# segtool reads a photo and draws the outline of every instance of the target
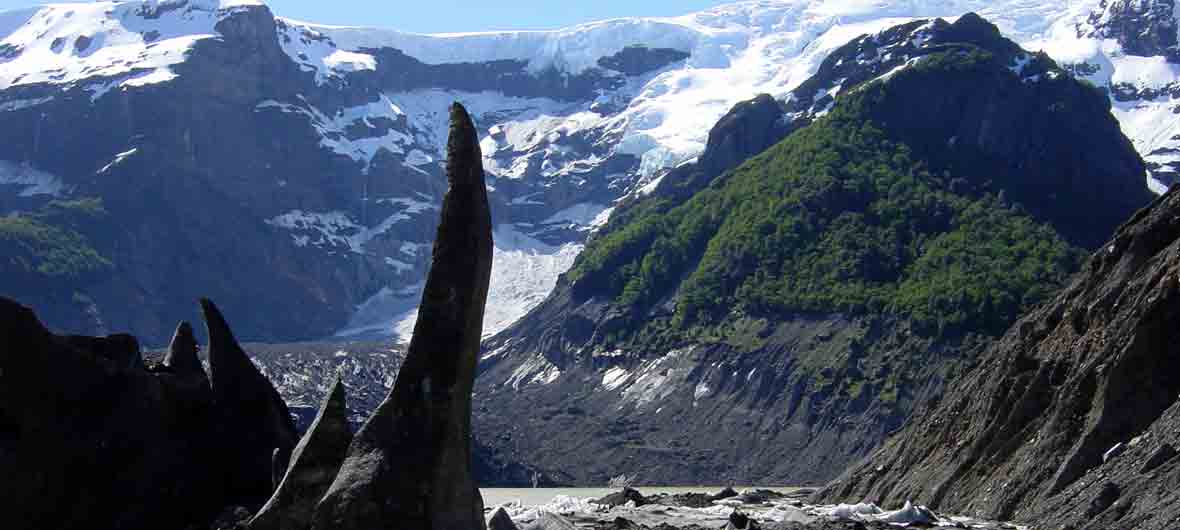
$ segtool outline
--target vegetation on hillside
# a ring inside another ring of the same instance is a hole
[[[843,97],[830,113],[678,205],[657,196],[633,206],[582,254],[570,274],[576,293],[606,295],[618,307],[628,308],[641,325],[617,332],[612,339],[654,335],[698,339],[735,317],[756,318],[800,312],[894,315],[908,319],[930,335],[962,331],[1002,332],[1020,312],[1044,298],[1078,268],[1084,254],[1064,241],[1056,231],[992,194],[959,191],[962,181],[925,161],[870,119],[870,110],[883,101],[889,83],[875,82]],[[915,74],[938,69],[980,69],[990,59],[985,52],[966,55],[936,54],[923,61]]]
[[[112,262],[95,249],[84,233],[86,225],[107,215],[100,199],[82,199],[75,201],[54,201],[34,213],[14,214],[0,218],[0,267],[10,288],[20,289],[23,281],[31,279],[49,280],[65,286],[84,282],[112,268]]]

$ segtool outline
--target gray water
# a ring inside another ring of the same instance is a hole
[[[509,503],[518,502],[523,506],[540,506],[548,503],[560,495],[581,498],[597,499],[616,491],[620,488],[604,488],[481,488],[485,507],[490,507]],[[650,486],[635,487],[645,496],[663,493],[671,494],[690,493],[702,493],[713,494],[722,490],[726,486],[664,487]],[[759,487],[759,489],[766,489],[785,493],[789,493],[799,488],[779,487]],[[747,487],[733,487],[736,491],[741,491]]]

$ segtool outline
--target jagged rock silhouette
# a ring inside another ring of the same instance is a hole
[[[450,109],[451,126],[447,150],[448,191],[445,197],[432,262],[409,351],[392,391],[359,431],[340,472],[316,511],[312,527],[319,530],[338,529],[343,530],[413,528],[424,530],[482,530],[485,526],[482,501],[471,474],[471,400],[492,262],[491,222],[478,139],[472,120],[464,108],[456,102]]]

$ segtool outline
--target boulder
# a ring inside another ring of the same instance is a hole
[[[596,504],[613,507],[624,505],[632,501],[636,507],[651,503],[651,501],[642,495],[639,491],[629,487],[625,487],[620,491],[609,494],[592,502]]]
[[[250,529],[270,529],[279,530],[304,529],[309,526],[317,503],[331,484],[339,470],[352,440],[352,434],[349,429],[345,392],[342,375],[338,373],[330,391],[321,405],[317,416],[291,455],[290,463],[274,494],[267,503],[250,522]]]
[[[478,136],[467,111],[457,103],[452,106],[447,168],[449,188],[445,196],[431,265],[411,343],[392,391],[356,435],[340,472],[316,510],[312,528],[340,530],[413,528],[421,530],[482,530],[485,526],[482,501],[471,474],[471,400],[491,271],[492,249],[491,223]]]
[[[488,521],[487,526],[488,530],[519,530],[518,526],[513,522],[506,510],[502,506],[496,510]]]
[[[761,528],[757,522],[744,513],[738,510],[734,510],[730,515],[725,530],[759,530]]]
[[[727,487],[712,496],[712,500],[722,500],[738,496],[739,493],[731,487]]]

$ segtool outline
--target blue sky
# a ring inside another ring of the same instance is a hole
[[[376,26],[415,32],[457,32],[514,29],[548,29],[608,18],[636,16],[675,16],[726,3],[733,0],[394,0],[265,0],[274,12],[280,15],[301,20],[330,24]],[[44,3],[33,0],[0,0],[0,11]]]

